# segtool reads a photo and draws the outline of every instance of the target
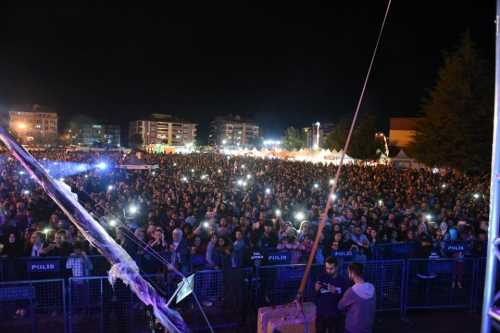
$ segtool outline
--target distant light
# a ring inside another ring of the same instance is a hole
[[[315,125],[319,127],[320,126],[320,122],[316,122]]]
[[[439,169],[437,168],[433,168],[432,171],[433,174],[435,174],[439,173]]]
[[[237,182],[237,185],[242,186],[243,184],[243,180],[239,179]]]
[[[337,198],[337,196],[334,192],[333,195],[332,193],[330,197],[332,201],[335,201]]]
[[[22,130],[27,128],[27,125],[24,123],[21,122],[17,124],[17,127]]]
[[[28,190],[24,190],[23,193],[25,195],[29,195],[30,193],[30,191]]]
[[[207,176],[209,175],[205,174],[200,177],[201,179],[202,180],[203,180],[209,177]]]
[[[156,174],[156,172],[154,171],[152,171],[152,176],[155,176]]]
[[[181,181],[185,182],[189,181],[188,180],[186,176],[183,176],[181,179]]]
[[[305,214],[302,212],[297,212],[295,215],[295,219],[299,221],[301,221],[305,219]]]
[[[107,191],[112,191],[114,189],[113,185],[109,185],[107,189],[109,190]]]
[[[209,223],[207,222],[203,222],[203,226],[204,228],[208,228],[209,227]]]
[[[193,169],[191,169],[191,173],[194,173],[196,171]]]
[[[220,169],[218,169],[218,173],[222,173],[222,170]]]
[[[84,178],[88,178],[90,176],[86,175],[85,174]]]
[[[224,139],[222,141],[223,146],[224,145],[228,142]]]
[[[249,179],[253,178],[252,177],[252,175],[251,174],[247,174],[246,178]]]
[[[138,207],[135,205],[130,205],[128,210],[130,214],[136,214],[138,211]]]
[[[109,221],[109,225],[113,227],[115,227],[117,225],[117,221],[113,219]]]
[[[315,189],[319,188],[319,184],[316,183],[313,185]]]
[[[474,193],[473,195],[474,199],[479,199],[480,198],[480,194],[478,193]]]
[[[242,184],[243,187],[246,187],[247,186],[247,182],[245,181],[243,181]]]
[[[106,162],[100,162],[96,164],[96,167],[101,170],[105,170],[109,167],[108,166]]]
[[[447,187],[447,184],[442,184],[441,186],[443,189]]]
[[[245,169],[245,164],[242,164],[241,167],[243,169]]]
[[[52,229],[50,228],[44,228],[42,232],[46,235],[52,231]]]
[[[174,168],[177,164],[175,163],[173,163]]]
[[[276,209],[275,211],[275,215],[278,217],[282,216],[281,215],[281,210],[280,209]]]
[[[64,182],[66,180],[63,178],[58,179],[62,182]]]
[[[335,183],[335,179],[330,179],[329,182],[330,185],[333,185]]]
[[[23,170],[19,171],[19,175],[24,175],[25,173],[25,171],[21,171]]]
[[[431,221],[432,219],[432,215],[430,214],[426,214],[425,217],[428,221]]]
[[[381,206],[383,205],[383,200],[379,199],[381,200],[378,200],[378,205]]]
[[[265,191],[266,194],[270,194],[271,193],[271,189],[270,188],[266,188]]]

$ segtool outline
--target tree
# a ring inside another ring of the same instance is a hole
[[[380,152],[384,152],[384,143],[374,138],[377,131],[376,117],[371,114],[366,114],[359,117],[351,139],[350,145],[347,154],[353,158],[364,159],[374,159],[380,156]],[[351,122],[351,118],[342,118],[325,140],[325,148],[339,150],[343,149],[346,141]]]
[[[293,127],[288,127],[285,133],[285,136],[282,143],[284,148],[288,150],[298,150],[305,147],[306,145],[306,138],[304,133],[300,130]]]
[[[445,55],[444,64],[439,72],[437,82],[434,88],[424,100],[420,112],[422,118],[418,123],[414,141],[409,150],[410,154],[418,160],[430,166],[449,167],[465,172],[472,171],[487,170],[490,164],[492,135],[493,88],[485,61],[480,58],[468,31],[462,40],[460,45],[453,53]]]

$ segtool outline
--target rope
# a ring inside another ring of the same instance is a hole
[[[361,93],[358,100],[356,108],[349,131],[341,156],[334,182],[332,185],[327,201],[316,235],[307,263],[303,277],[301,281],[297,296],[297,301],[302,302],[305,289],[312,265],[327,218],[328,213],[333,203],[334,199],[333,195],[335,194],[338,184],[343,164],[344,158],[349,147],[353,131],[356,123],[367,85],[373,66],[376,54],[380,43],[392,0],[389,0],[378,36],[374,51],[373,52],[369,66],[364,82]]]

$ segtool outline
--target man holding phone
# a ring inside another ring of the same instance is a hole
[[[338,304],[342,296],[349,285],[347,280],[340,276],[336,259],[332,257],[328,257],[325,261],[325,270],[320,274],[316,283],[315,284],[317,312],[316,325],[316,331],[319,333],[338,333],[343,332],[343,321],[342,314],[338,309]]]

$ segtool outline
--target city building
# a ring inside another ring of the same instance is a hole
[[[325,123],[315,122],[311,127],[307,127],[303,128],[303,132],[305,137],[306,143],[306,148],[313,149],[320,148],[324,146],[326,142],[326,139],[330,133],[335,129],[333,123]]]
[[[131,121],[129,129],[129,143],[137,143],[138,140],[141,145],[146,146],[156,144],[164,144],[174,146],[181,146],[193,144],[195,143],[197,131],[197,124],[185,121],[166,114],[153,114],[146,119]]]
[[[259,126],[252,122],[237,115],[235,116],[229,115],[231,116],[224,116],[216,117],[211,123],[209,137],[209,145],[215,146],[236,147],[254,147],[258,145],[259,141]]]
[[[389,142],[394,145],[400,148],[406,148],[412,142],[415,135],[418,121],[420,118],[412,117],[414,118],[404,117],[395,117],[390,119]]]
[[[78,127],[69,130],[69,134],[72,138],[71,143],[81,146],[96,147],[121,147],[121,135],[120,126],[116,125],[108,125],[92,123],[79,125]]]
[[[56,141],[58,133],[58,115],[47,107],[36,104],[32,105],[14,106],[9,109],[9,129],[14,133],[23,144],[36,145],[52,144]]]

